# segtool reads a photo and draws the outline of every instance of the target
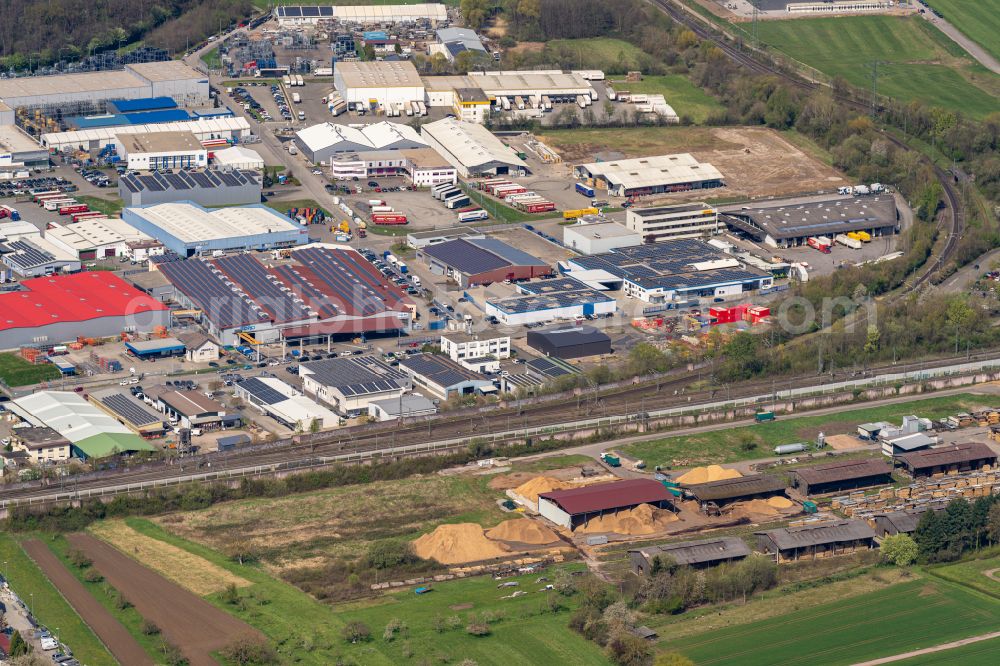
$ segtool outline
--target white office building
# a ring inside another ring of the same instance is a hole
[[[475,359],[484,359],[490,357],[498,360],[510,358],[511,352],[511,340],[509,336],[502,335],[489,331],[473,334],[460,331],[458,332],[449,332],[441,335],[440,344],[442,352],[454,361],[465,364],[465,362]]]
[[[660,206],[648,208],[630,208],[626,214],[626,227],[631,231],[640,235],[642,242],[651,243],[666,240],[707,237],[720,233],[718,211],[713,207],[705,203],[691,203],[669,206]]]

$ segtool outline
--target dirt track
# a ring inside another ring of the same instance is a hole
[[[85,553],[109,583],[123,594],[143,617],[157,625],[167,640],[180,648],[192,666],[218,666],[211,654],[241,636],[260,634],[250,626],[211,605],[199,597],[162,577],[109,545],[88,534],[78,533],[67,536],[71,544]]]
[[[129,666],[152,666],[153,662],[144,650],[121,623],[108,612],[90,593],[79,580],[72,575],[44,542],[31,539],[23,544],[24,550],[40,568],[47,577],[121,664]]]

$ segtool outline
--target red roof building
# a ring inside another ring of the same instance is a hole
[[[672,509],[671,495],[663,484],[649,479],[631,479],[539,494],[538,513],[560,526],[572,529],[597,516],[630,509],[642,504],[648,503],[660,508]]]
[[[75,340],[79,337],[104,337],[117,335],[124,331],[135,332],[149,332],[158,326],[169,326],[170,314],[166,305],[132,287],[108,270],[27,279],[21,282],[22,290],[0,293],[0,349],[14,349],[24,345],[39,344],[57,344]]]

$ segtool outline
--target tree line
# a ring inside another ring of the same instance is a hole
[[[965,552],[1000,543],[1000,497],[993,494],[976,498],[972,503],[963,497],[951,500],[942,511],[928,510],[923,513],[913,536],[917,546],[917,556],[920,561],[926,563],[950,562],[959,559]]]

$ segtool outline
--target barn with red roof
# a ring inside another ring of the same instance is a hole
[[[22,281],[18,290],[0,293],[0,349],[7,350],[27,345],[52,345],[73,341],[80,337],[103,337],[116,336],[123,332],[149,333],[159,326],[170,326],[170,313],[165,305],[129,285],[111,272],[97,271],[35,278]]]
[[[591,519],[607,514],[612,514],[648,503],[658,508],[673,509],[672,496],[664,485],[657,481],[649,479],[629,479],[538,494],[538,513],[556,524],[569,529],[574,529]]]

